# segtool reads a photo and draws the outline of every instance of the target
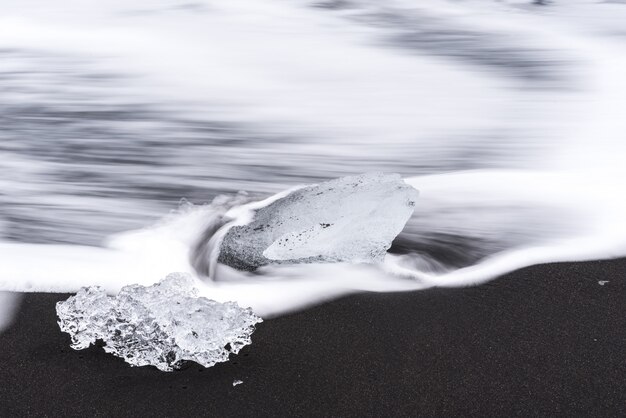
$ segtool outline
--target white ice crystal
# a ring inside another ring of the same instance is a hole
[[[346,262],[374,262],[382,260],[393,240],[401,231],[413,212],[418,193],[413,187],[406,184],[398,174],[369,173],[356,176],[345,177],[297,190],[257,211],[252,222],[246,225],[232,227],[225,236],[220,249],[219,262],[241,270],[253,270],[263,265],[275,263]]]
[[[179,367],[186,360],[194,361],[206,367],[210,367],[219,362],[227,361],[230,353],[238,353],[242,347],[251,343],[251,336],[257,323],[263,321],[249,309],[243,309],[233,302],[221,303],[199,296],[193,280],[188,274],[173,273],[152,286],[130,285],[123,288],[117,296],[109,296],[99,287],[84,288],[65,301],[58,302],[56,308],[61,330],[70,334],[73,349],[83,349],[101,339],[105,343],[104,350],[122,358],[133,366],[152,365],[164,371],[171,371]]]

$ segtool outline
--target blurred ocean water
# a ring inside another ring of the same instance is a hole
[[[368,171],[398,172],[422,192],[415,214],[391,250],[403,257],[397,264],[416,273],[442,273],[475,266],[480,262],[517,249],[542,251],[542,257],[523,255],[509,269],[542,261],[621,256],[623,230],[609,227],[619,223],[624,200],[618,193],[626,130],[619,111],[626,98],[623,20],[626,4],[583,0],[534,5],[524,1],[450,0],[408,1],[208,1],[145,0],[138,2],[7,0],[0,9],[0,237],[8,243],[102,246],[109,235],[148,226],[178,207],[181,198],[200,205],[218,196],[244,190],[259,199],[293,186]]]

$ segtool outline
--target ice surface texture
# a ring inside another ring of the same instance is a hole
[[[406,184],[398,174],[369,173],[356,176],[350,176],[299,189],[257,211],[252,222],[246,225],[232,227],[226,234],[222,242],[218,262],[240,270],[252,271],[259,267],[273,263],[350,262],[372,262],[381,261],[393,240],[401,231],[413,212],[418,193],[414,188]]]
[[[257,323],[263,321],[249,309],[243,309],[233,302],[221,303],[199,296],[193,280],[189,275],[174,273],[152,286],[131,285],[123,287],[119,294],[113,297],[107,295],[104,290],[98,287],[83,288],[76,295],[57,303],[56,308],[61,330],[70,334],[73,349],[85,349],[99,339],[105,342],[104,350],[122,358],[133,366],[152,365],[163,371],[171,371],[179,367],[184,360],[192,360],[206,367],[212,366],[216,363],[227,361],[230,353],[238,353],[241,348],[251,343],[251,336]]]

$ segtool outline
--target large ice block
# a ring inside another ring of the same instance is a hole
[[[401,231],[413,212],[418,193],[413,187],[406,184],[398,174],[369,173],[356,176],[350,176],[299,189],[257,211],[252,221],[246,225],[232,227],[225,235],[221,244],[218,262],[240,270],[252,271],[262,266],[273,263],[352,262],[357,263],[382,261],[393,240]]]

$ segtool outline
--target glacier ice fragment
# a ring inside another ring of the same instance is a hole
[[[234,226],[226,233],[220,247],[218,262],[240,270],[252,271],[267,264],[278,263],[345,262],[377,262],[383,259],[393,240],[401,231],[413,212],[418,193],[413,187],[406,184],[398,174],[369,173],[341,178],[299,189],[257,211],[252,221],[246,225]]]
[[[219,362],[227,361],[230,353],[238,353],[242,347],[251,343],[251,336],[257,323],[263,321],[249,309],[240,308],[235,302],[221,303],[199,296],[192,277],[182,273],[174,273],[152,286],[131,285],[123,287],[117,296],[108,296],[101,287],[82,288],[76,295],[57,303],[56,308],[61,330],[70,334],[72,342],[71,347],[75,349],[83,349],[101,339],[105,343],[104,350],[122,358],[133,366],[152,365],[163,371],[171,371],[180,367],[185,360],[194,361],[206,367],[210,367]]]

